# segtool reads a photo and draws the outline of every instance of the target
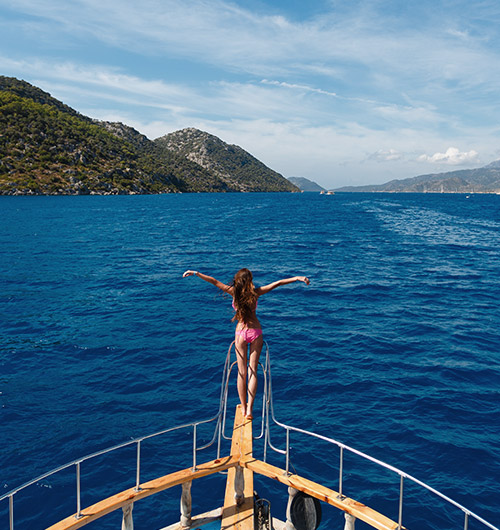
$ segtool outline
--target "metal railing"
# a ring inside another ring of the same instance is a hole
[[[193,436],[192,467],[196,470],[197,453],[210,447],[217,441],[217,458],[220,457],[221,436],[220,435],[223,415],[226,409],[224,401],[227,397],[227,390],[231,368],[230,363],[231,343],[224,366],[220,396],[219,409],[216,415],[206,420],[188,423],[166,429],[144,436],[95,452],[62,465],[43,474],[0,496],[0,502],[9,499],[9,529],[14,530],[14,497],[23,490],[45,479],[74,466],[76,473],[76,519],[81,518],[81,464],[100,456],[111,453],[128,446],[136,445],[135,491],[140,491],[141,461],[141,444],[146,440],[177,431],[193,428]],[[198,447],[197,440],[197,426],[207,424],[216,421],[213,438],[205,445]]]
[[[344,451],[347,451],[394,473],[399,476],[398,530],[403,527],[402,520],[403,506],[404,480],[410,481],[425,489],[463,512],[464,516],[464,530],[468,530],[469,520],[471,517],[492,530],[500,530],[500,529],[465,507],[432,487],[395,467],[331,438],[315,433],[279,422],[275,416],[272,395],[272,383],[270,359],[267,355],[265,368],[266,378],[268,388],[264,391],[267,397],[266,406],[266,423],[267,445],[276,452],[285,455],[285,469],[287,474],[289,474],[290,457],[290,432],[297,432],[326,442],[337,446],[340,452],[339,465],[339,497],[344,498],[343,491],[344,459]],[[270,438],[270,420],[286,431],[286,448],[283,450],[272,445]]]
[[[267,448],[285,456],[285,472],[289,474],[291,454],[290,433],[295,432],[318,439],[338,447],[340,452],[339,465],[339,498],[345,498],[343,491],[344,463],[344,451],[347,451],[390,471],[399,476],[398,529],[402,528],[404,481],[408,480],[425,489],[463,512],[464,516],[464,530],[467,530],[470,516],[491,530],[500,530],[500,529],[445,495],[421,481],[397,468],[331,438],[279,422],[275,417],[272,394],[271,364],[268,346],[265,342],[264,364],[259,363],[262,369],[264,382],[263,389],[261,423],[260,433],[254,439],[264,438],[264,461],[267,461]],[[136,444],[135,490],[140,492],[141,460],[141,444],[146,440],[177,431],[193,428],[192,467],[196,471],[197,453],[210,447],[217,441],[217,458],[220,458],[222,439],[231,440],[225,433],[229,382],[233,368],[237,363],[231,363],[231,353],[234,343],[229,346],[223,371],[218,411],[216,415],[206,420],[188,423],[156,432],[88,455],[58,467],[0,496],[0,502],[9,499],[9,529],[14,530],[14,497],[24,489],[75,465],[76,475],[77,519],[81,517],[81,464],[102,455]],[[198,447],[197,436],[198,426],[215,422],[214,433],[210,441],[205,445]],[[271,421],[277,426],[285,430],[285,449],[277,448],[271,441]]]

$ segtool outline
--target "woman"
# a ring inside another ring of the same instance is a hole
[[[237,272],[231,284],[227,285],[210,276],[191,270],[184,271],[183,277],[194,275],[210,283],[233,297],[233,307],[236,313],[231,321],[237,321],[235,336],[235,347],[237,358],[238,369],[237,388],[244,416],[248,419],[252,419],[253,406],[257,389],[257,372],[259,359],[263,344],[263,335],[261,325],[256,315],[258,298],[280,286],[299,281],[309,285],[310,281],[306,276],[297,276],[280,280],[261,287],[255,288],[251,271],[244,268]],[[247,356],[249,348],[249,368],[247,371]],[[248,402],[247,399],[247,372],[248,374]]]

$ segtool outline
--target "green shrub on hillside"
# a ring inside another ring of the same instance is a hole
[[[286,180],[240,148],[228,146],[217,139],[208,145],[213,167],[207,167],[187,158],[189,154],[167,148],[159,141],[152,142],[133,129],[122,124],[97,122],[80,114],[36,87],[17,79],[0,76],[0,194],[32,194],[145,193],[227,191],[268,191],[294,189]]]

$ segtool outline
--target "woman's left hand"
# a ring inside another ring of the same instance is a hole
[[[183,274],[183,278],[193,275],[197,274],[198,271],[190,270],[186,270]]]

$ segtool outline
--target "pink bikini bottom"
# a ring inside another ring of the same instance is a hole
[[[257,339],[259,337],[263,335],[262,329],[258,328],[243,328],[241,329],[236,331],[236,335],[237,334],[244,339],[247,343],[251,343]]]

